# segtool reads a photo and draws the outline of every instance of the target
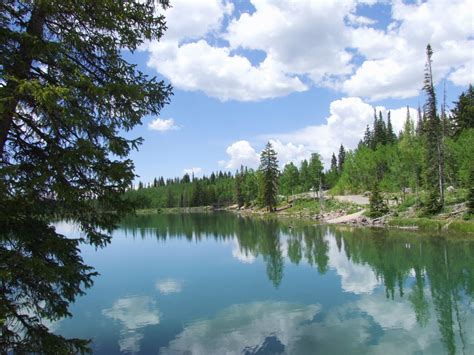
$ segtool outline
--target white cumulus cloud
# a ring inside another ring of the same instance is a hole
[[[163,132],[171,130],[175,130],[179,129],[179,126],[175,123],[174,119],[164,119],[156,118],[147,125],[150,130],[154,130],[158,131]]]
[[[241,140],[231,144],[226,150],[226,151],[230,158],[225,164],[226,168],[233,169],[238,169],[241,165],[253,168],[257,167],[259,163],[259,155],[247,140]]]
[[[306,85],[301,82],[299,78],[285,74],[275,63],[267,59],[256,67],[244,56],[232,54],[230,49],[226,47],[214,47],[203,39],[199,41],[180,45],[176,42],[157,42],[150,45],[151,54],[148,65],[155,68],[170,79],[174,86],[181,89],[191,91],[202,90],[208,95],[224,101],[230,100],[251,101],[283,96],[293,92],[302,91],[307,89]]]
[[[358,11],[360,6],[373,5],[376,1],[343,0],[339,1],[321,0],[280,1],[266,0],[249,0],[254,9],[250,12],[239,12],[231,1],[219,0],[175,0],[171,8],[165,11],[168,29],[160,42],[148,43],[142,47],[149,52],[148,65],[169,79],[176,88],[189,91],[201,91],[220,100],[255,101],[278,97],[307,90],[314,86],[329,87],[347,95],[367,98],[373,101],[388,98],[408,98],[419,94],[422,84],[426,45],[430,43],[434,49],[433,66],[435,81],[447,79],[460,86],[471,84],[474,76],[473,46],[474,40],[472,0],[430,0],[411,3],[399,0],[388,3],[391,11],[376,18],[363,17]],[[250,55],[253,50],[263,54],[263,59],[258,61]],[[379,26],[388,20],[388,26]]]

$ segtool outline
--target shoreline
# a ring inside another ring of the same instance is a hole
[[[158,214],[185,213],[213,213],[226,212],[251,217],[290,219],[315,222],[322,225],[332,225],[358,227],[379,228],[419,231],[446,232],[467,233],[474,238],[474,220],[464,220],[460,218],[442,219],[418,217],[395,216],[391,214],[375,218],[371,218],[363,214],[367,210],[361,206],[357,212],[349,213],[343,209],[316,214],[304,212],[286,212],[286,210],[271,212],[249,208],[238,209],[234,206],[230,206],[222,208],[215,208],[212,206],[202,206],[200,207],[174,208],[154,209],[144,209],[135,211],[137,215]]]
[[[227,209],[228,212],[242,214],[248,216],[273,216],[277,218],[290,218],[301,220],[309,220],[317,222],[324,225],[333,225],[359,227],[380,228],[420,231],[467,233],[474,237],[474,220],[464,220],[460,218],[442,219],[419,217],[396,216],[389,214],[375,218],[368,217],[363,214],[367,209],[362,209],[355,213],[346,213],[339,211],[332,211],[320,214],[313,215],[307,214],[295,214],[293,213],[257,211],[250,209],[237,210],[235,209]]]

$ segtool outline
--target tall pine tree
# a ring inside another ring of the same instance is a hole
[[[394,133],[392,124],[391,119],[391,113],[392,112],[388,111],[387,118],[387,129],[386,136],[387,144],[393,144],[395,143],[397,138],[395,133]]]
[[[345,158],[346,154],[344,146],[341,143],[338,155],[338,171],[339,175],[342,174],[343,166],[344,166]]]
[[[273,212],[277,203],[278,181],[279,175],[277,154],[270,142],[268,142],[260,156],[260,165],[259,169],[260,179],[260,199],[262,204],[271,212]]]
[[[441,210],[444,204],[444,168],[442,140],[440,119],[437,114],[437,105],[432,73],[432,58],[433,52],[431,47],[428,43],[426,51],[427,59],[425,69],[424,86],[423,88],[427,96],[427,100],[424,108],[426,113],[425,133],[426,155],[425,159],[426,167],[426,184],[428,191],[428,202],[427,206],[430,213],[435,213]]]

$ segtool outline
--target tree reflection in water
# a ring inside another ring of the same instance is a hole
[[[448,353],[453,354],[465,350],[465,326],[461,309],[469,308],[468,303],[473,301],[474,287],[474,241],[460,237],[449,238],[402,231],[397,231],[319,226],[297,221],[279,221],[272,219],[257,219],[225,214],[217,218],[211,214],[162,214],[135,217],[124,220],[122,226],[126,233],[143,238],[153,236],[160,240],[184,237],[191,241],[198,241],[204,238],[213,238],[217,240],[236,240],[241,253],[255,257],[261,257],[266,264],[267,276],[276,288],[280,286],[284,273],[285,258],[294,265],[304,262],[316,268],[321,275],[329,270],[329,240],[334,239],[338,249],[352,264],[369,266],[384,286],[387,299],[394,300],[398,297],[405,298],[404,286],[411,288],[407,298],[410,303],[418,324],[423,328],[432,316],[436,317],[439,327],[441,338]],[[430,299],[433,304],[434,315],[430,315]],[[455,348],[458,338],[461,349]]]

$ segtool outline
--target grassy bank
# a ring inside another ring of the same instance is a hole
[[[449,231],[467,233],[474,233],[474,220],[467,221],[463,220],[443,220],[428,218],[420,218],[398,217],[393,217],[388,220],[387,224],[392,227],[404,228],[413,229],[420,229],[434,231]]]
[[[463,196],[459,192],[455,194],[448,194],[447,203],[440,215],[428,216],[424,215],[422,207],[415,207],[415,196],[409,196],[402,202],[390,206],[390,213],[378,226],[384,226],[396,228],[435,232],[450,232],[474,234],[474,219],[464,220],[465,216],[461,213],[464,209],[459,202],[463,200]],[[277,218],[310,220],[318,220],[322,222],[341,216],[352,214],[364,208],[369,208],[357,204],[338,200],[331,198],[325,200],[321,206],[319,200],[311,198],[295,200],[290,203],[282,200],[277,207],[277,212],[270,213],[264,208],[259,208],[255,206],[238,210],[234,205],[227,210],[247,215],[252,215],[267,218]],[[202,207],[147,209],[141,209],[136,211],[138,215],[164,213],[202,213],[215,211],[211,205]],[[365,217],[369,220],[364,223],[355,222],[356,225],[367,226],[372,226],[370,218]]]

